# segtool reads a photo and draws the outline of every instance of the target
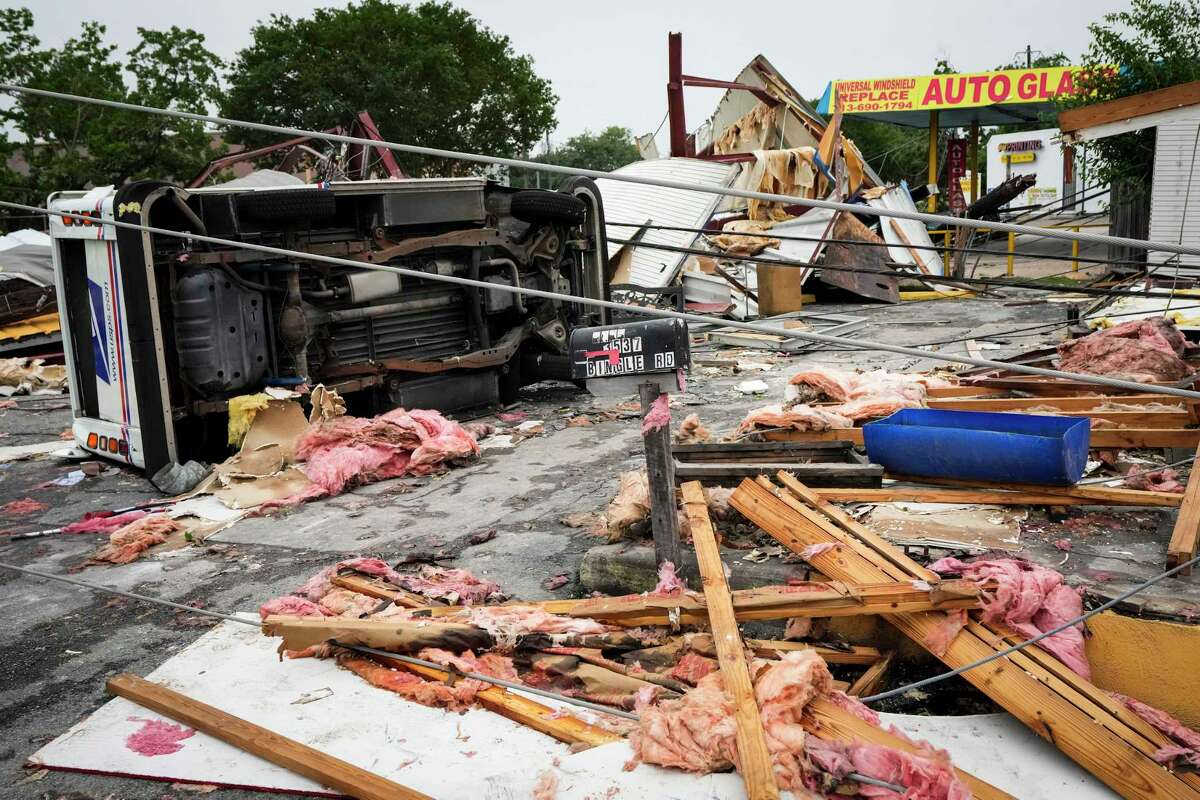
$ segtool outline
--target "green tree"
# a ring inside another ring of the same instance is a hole
[[[1106,14],[1101,21],[1088,26],[1093,39],[1083,57],[1084,73],[1076,80],[1077,92],[1061,104],[1067,108],[1102,102],[1200,79],[1200,0],[1132,0],[1128,10]],[[1114,184],[1147,181],[1152,170],[1155,133],[1152,129],[1097,140],[1088,146],[1098,161],[1092,175],[1098,180]]]
[[[596,135],[587,129],[581,134],[569,138],[565,144],[540,155],[533,160],[544,163],[577,168],[610,171],[639,160],[641,156],[630,130],[619,126],[609,126]],[[541,177],[541,185],[556,188],[561,185],[567,176],[545,172]],[[514,185],[534,185],[537,180],[531,175],[513,181]]]
[[[202,124],[135,112],[128,112],[19,94],[1,117],[13,134],[9,149],[19,147],[28,166],[28,175],[7,175],[25,189],[26,198],[40,202],[52,191],[110,184],[118,185],[141,178],[185,179],[212,158],[211,137]],[[203,46],[203,35],[174,27],[165,32],[138,28],[140,42],[121,59],[115,46],[104,42],[105,27],[89,21],[60,48],[46,50],[32,33],[33,16],[26,8],[0,11],[0,75],[6,81],[61,92],[197,112],[220,100],[218,74],[222,62]]]
[[[323,129],[347,123],[357,111],[368,110],[386,139],[418,145],[513,157],[528,151],[555,123],[555,97],[548,82],[535,74],[531,58],[515,53],[508,38],[492,32],[468,13],[447,3],[427,2],[415,6],[397,5],[381,0],[368,0],[345,8],[322,9],[301,20],[278,14],[252,29],[253,43],[238,54],[228,77],[229,89],[222,111],[229,117],[311,129]],[[395,153],[402,168],[410,174],[452,174],[472,171],[475,165]],[[228,132],[231,140],[257,145],[279,137],[239,129]]]

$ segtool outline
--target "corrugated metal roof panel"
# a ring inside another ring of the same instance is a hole
[[[895,231],[892,224],[893,220],[904,233],[911,245],[931,248],[933,244],[924,223],[914,220],[900,219],[893,217],[879,217],[882,236],[889,245],[888,252],[894,262],[916,268],[916,261],[900,236]],[[895,187],[877,198],[868,200],[868,205],[877,208],[915,212],[916,206],[912,200],[906,183],[902,182],[900,186]],[[944,266],[937,251],[920,249],[918,253],[931,274],[936,275],[944,275]]]
[[[638,226],[649,222],[659,225],[698,228],[705,224],[722,198],[717,194],[598,179],[606,220]],[[739,169],[738,165],[695,159],[669,158],[634,163],[616,170],[618,174],[692,183],[705,186],[729,187]],[[630,282],[643,287],[664,287],[673,280],[686,256],[680,253],[637,246],[633,253],[630,271]],[[697,233],[651,229],[646,231],[639,241],[680,247],[690,247],[698,237]],[[632,239],[637,227],[617,227],[610,224],[606,234],[612,239]]]

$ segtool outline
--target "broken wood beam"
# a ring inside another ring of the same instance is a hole
[[[330,581],[333,585],[375,598],[391,600],[397,605],[408,608],[418,609],[430,606],[445,606],[443,602],[425,597],[380,579],[359,574],[347,574],[333,576]]]
[[[1152,758],[1159,749],[1170,745],[1170,741],[1089,682],[1076,675],[1036,645],[964,672],[964,678],[1123,797],[1130,798],[1200,798],[1200,777],[1166,771]],[[827,503],[801,485],[797,494],[780,488],[764,478],[757,482],[745,480],[731,498],[732,505],[791,550],[829,542],[841,546],[808,558],[816,569],[841,581],[921,580],[932,574],[846,515],[826,516],[821,508],[809,507],[809,502]],[[972,621],[940,653],[934,644],[948,623],[942,611],[885,616],[899,630],[953,668],[972,664],[1007,647],[1006,630]]]
[[[1174,568],[1196,556],[1198,543],[1200,539],[1200,447],[1197,447],[1197,460],[1193,462],[1185,492],[1167,550],[1167,569]],[[1192,567],[1189,567],[1176,574],[1189,576],[1192,572]]]
[[[885,677],[895,655],[894,651],[890,651],[865,670],[848,688],[847,694],[859,697],[872,695]]]
[[[733,700],[736,725],[736,742],[742,777],[749,800],[777,800],[779,793],[774,774],[773,761],[768,748],[745,656],[744,644],[734,615],[734,610],[702,487],[699,482],[689,482],[682,487],[683,501],[692,534],[708,607],[713,638],[725,690]]]
[[[730,597],[737,621],[788,619],[792,617],[834,617],[979,607],[980,587],[972,581],[936,580],[927,588],[918,588],[908,583],[847,584],[838,582],[814,583],[792,586],[772,586],[731,592]],[[666,625],[677,619],[680,624],[701,625],[709,623],[707,604],[702,598],[685,594],[677,597],[660,597],[645,595],[584,599],[569,612],[568,616],[589,618],[625,626]]]
[[[1088,501],[1096,505],[1117,505],[1178,507],[1182,502],[1183,495],[1172,493],[1093,485],[1049,486],[1034,484],[1003,483],[935,477],[896,475],[888,474],[890,478],[901,481],[963,488],[1018,491],[1074,498]]]
[[[745,639],[746,645],[758,655],[767,658],[777,658],[782,653],[801,650],[813,650],[829,664],[857,666],[874,664],[881,655],[877,648],[866,646],[848,645],[844,648],[818,645],[803,642],[776,640]]]
[[[570,745],[594,746],[620,740],[622,736],[587,723],[576,717],[568,715],[499,686],[492,685],[476,694],[476,700],[485,708],[518,723],[534,729]],[[419,665],[376,654],[366,656],[391,668],[405,670],[429,680],[448,683],[453,679],[449,672]]]
[[[806,707],[801,722],[807,732],[822,739],[850,743],[869,743],[889,747],[918,757],[929,757],[911,741],[870,723],[839,707],[827,699],[818,697],[812,700]],[[955,774],[971,791],[975,800],[1016,800],[1012,796],[963,770],[954,767]]]
[[[924,487],[888,487],[876,489],[868,488],[830,488],[810,487],[822,498],[833,502],[852,503],[882,503],[899,502],[996,505],[1043,505],[1058,506],[1081,505],[1104,505],[1109,503],[1088,498],[1040,492],[973,489],[944,489]]]
[[[360,800],[431,800],[429,796],[384,778],[270,730],[232,715],[161,685],[127,673],[110,678],[106,685],[109,692],[124,698],[325,786]]]
[[[1195,402],[1171,395],[1151,393],[1113,396],[1088,396],[994,397],[958,397],[936,398],[932,389],[926,402],[929,408],[977,411],[1007,411],[1049,407],[1067,411],[1087,411],[1099,414],[1098,407],[1107,403],[1137,406],[1141,405],[1184,406],[1194,406]]]
[[[491,633],[472,625],[441,622],[375,619],[356,619],[332,617],[307,617],[272,615],[261,621],[264,635],[282,638],[281,650],[297,651],[336,640],[339,644],[362,646],[402,653],[416,652],[427,647],[434,647],[459,652],[466,650],[480,651],[490,649],[494,643]]]

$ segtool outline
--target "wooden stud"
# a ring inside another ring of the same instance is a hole
[[[744,644],[738,629],[720,555],[700,482],[688,482],[682,488],[684,506],[691,529],[708,607],[711,627],[724,687],[733,700],[737,727],[736,741],[743,779],[749,800],[777,799],[779,794],[755,696],[744,654]]]
[[[890,226],[914,260],[914,263],[923,274],[930,275],[931,273],[920,253],[914,248],[912,243],[897,220],[893,218],[889,220]]]
[[[131,674],[121,674],[108,679],[107,691],[166,716],[325,786],[360,800],[430,800],[429,796],[374,774],[308,746],[193,699],[166,687]]]
[[[762,587],[731,592],[730,596],[737,621],[788,619],[792,617],[834,617],[979,607],[980,588],[973,581],[933,581],[930,589],[919,589],[909,583],[849,584],[834,582],[812,585],[809,591],[798,592],[795,587]],[[706,603],[693,596],[663,597],[630,595],[621,597],[584,599],[569,612],[570,616],[595,619],[628,627],[669,624],[673,618],[686,625],[702,625],[710,622]]]
[[[811,487],[816,494],[827,501],[850,503],[883,503],[898,502],[999,505],[1102,505],[1103,503],[1085,498],[1026,491],[1018,491],[958,489],[943,489],[923,487],[857,488],[829,488]]]
[[[1052,661],[1053,657],[1032,647],[966,672],[964,678],[1125,798],[1200,798],[1200,781],[1194,776],[1168,773],[1152,760],[1153,753],[1169,743],[1166,737],[1118,712],[1115,701],[1061,665],[1052,670],[1042,658]],[[877,581],[894,575],[898,557],[886,562],[869,544],[850,545],[858,539],[832,521],[821,527],[795,511],[778,492],[746,480],[730,499],[732,505],[787,547],[828,542],[848,545],[810,558],[810,562],[825,574],[844,580]],[[951,668],[974,662],[1005,646],[1003,633],[972,621],[938,657]],[[922,645],[936,637],[945,618],[941,611],[916,614],[900,614],[884,617],[910,638]],[[913,579],[928,571],[909,573],[904,579]]]
[[[885,677],[894,657],[895,653],[892,651],[885,654],[877,661],[866,669],[849,687],[847,694],[858,697],[872,695]]]
[[[492,685],[476,694],[476,700],[485,708],[511,720],[544,733],[564,743],[589,747],[620,740],[621,736],[585,722],[573,716],[561,714],[556,710],[527,698],[509,691],[503,687]],[[430,680],[448,682],[451,676],[445,671],[413,664],[384,656],[371,655],[367,657],[393,668],[405,670]]]
[[[1200,447],[1197,447],[1197,460],[1193,462],[1185,493],[1167,550],[1167,568],[1174,568],[1196,556],[1198,541],[1200,541]],[[1192,572],[1192,566],[1176,574],[1189,576]]]
[[[280,615],[270,615],[261,622],[264,635],[282,637],[281,649],[296,651],[335,640],[344,645],[357,645],[398,652],[414,652],[427,647],[437,647],[458,652],[465,650],[487,650],[494,644],[492,636],[481,628],[471,625],[448,622],[432,622],[425,620],[369,619],[356,619],[332,617],[304,617]]]
[[[1182,502],[1182,495],[1166,492],[1160,492],[1094,485],[1050,486],[1035,484],[1001,483],[936,477],[893,475],[887,476],[896,480],[954,487],[966,487],[995,490],[1009,490],[1082,499],[1097,505],[1120,505],[1178,507]]]
[[[932,393],[926,404],[931,408],[977,411],[1006,411],[1032,408],[1049,407],[1067,411],[1090,411],[1100,416],[1104,413],[1097,410],[1099,406],[1109,402],[1135,406],[1142,405],[1163,405],[1167,406],[1192,405],[1196,403],[1172,395],[1154,394],[1124,395],[1112,397],[1107,396],[1019,397],[999,397],[933,398]]]
[[[440,601],[433,600],[389,583],[381,579],[357,574],[335,576],[329,580],[333,585],[375,598],[392,600],[395,604],[407,608],[420,609],[435,605],[444,606],[445,604]]]

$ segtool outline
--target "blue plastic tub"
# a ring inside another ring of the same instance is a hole
[[[881,464],[892,473],[1000,482],[1066,485],[1075,483],[1082,476],[1088,455],[1090,420],[1086,418],[928,409],[903,409],[884,419],[866,424],[863,429],[865,446],[871,461]]]

